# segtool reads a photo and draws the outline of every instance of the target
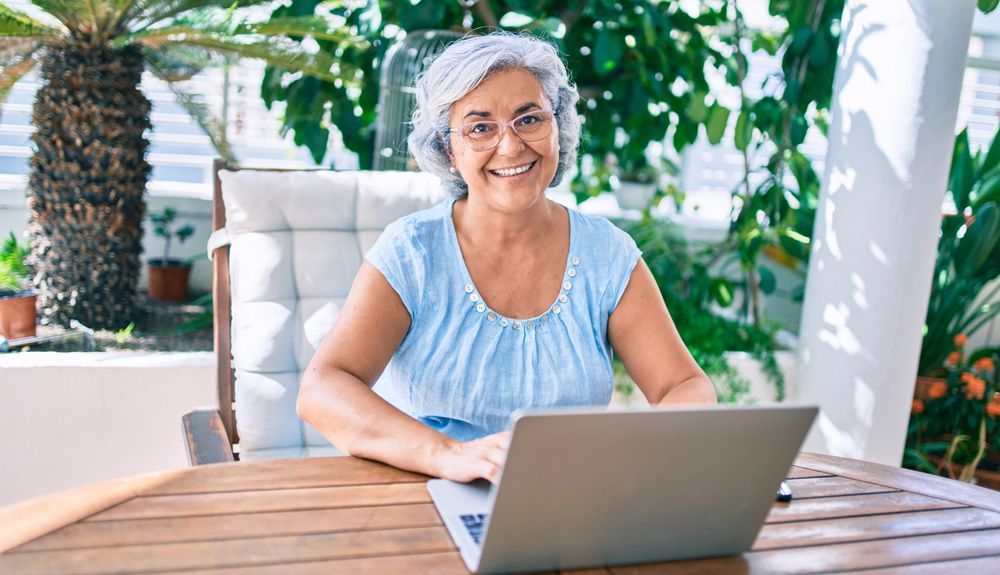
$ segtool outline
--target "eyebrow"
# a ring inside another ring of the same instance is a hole
[[[529,102],[518,107],[514,112],[515,116],[519,115],[533,108],[541,108],[539,105],[533,102]],[[463,119],[470,116],[491,117],[492,113],[485,111],[477,111],[473,110],[466,113]]]

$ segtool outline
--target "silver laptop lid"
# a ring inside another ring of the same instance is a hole
[[[691,406],[640,411],[570,410],[520,414],[515,420],[513,438],[498,487],[490,493],[491,510],[477,572],[555,569],[668,560],[739,553],[749,549],[774,501],[777,486],[786,475],[816,415],[816,407],[696,407]]]

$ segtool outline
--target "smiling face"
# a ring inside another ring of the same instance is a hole
[[[459,133],[449,133],[452,164],[468,185],[470,199],[486,202],[496,209],[511,212],[526,208],[544,198],[545,190],[554,178],[558,162],[558,127],[553,119],[551,132],[540,140],[525,142],[507,126],[497,147],[484,151],[477,151],[470,148]],[[515,69],[493,73],[475,89],[452,105],[449,126],[459,129],[464,125],[484,120],[507,122],[524,115],[549,109],[550,104],[535,76],[530,71]]]

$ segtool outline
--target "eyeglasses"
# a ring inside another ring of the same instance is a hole
[[[527,142],[538,141],[548,136],[551,132],[554,121],[554,115],[552,111],[543,109],[530,112],[517,117],[508,122],[485,120],[467,123],[457,128],[450,128],[443,133],[455,133],[461,136],[469,147],[475,151],[487,151],[496,147],[502,139],[506,128],[510,128],[522,141]]]

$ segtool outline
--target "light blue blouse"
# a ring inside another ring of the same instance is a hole
[[[606,406],[610,401],[613,387],[612,354],[607,335],[608,320],[624,291],[641,254],[632,238],[605,219],[569,210],[570,247],[560,294],[545,313],[533,318],[508,318],[493,311],[473,283],[460,250],[452,216],[453,198],[432,208],[406,216],[388,226],[366,257],[395,289],[411,316],[410,327],[387,367],[381,387],[394,404],[427,425],[459,441],[466,441],[507,429],[509,416],[517,409],[571,406]]]

